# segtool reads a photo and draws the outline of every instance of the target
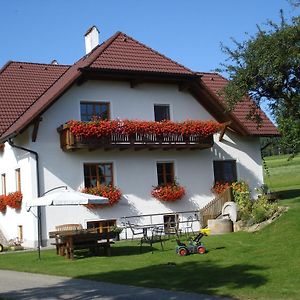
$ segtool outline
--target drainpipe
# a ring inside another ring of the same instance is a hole
[[[8,139],[8,142],[11,147],[25,151],[30,153],[34,155],[35,157],[36,162],[36,166],[37,186],[37,194],[39,198],[41,196],[40,187],[40,182],[39,163],[39,156],[37,152],[30,149],[15,145],[12,140],[13,139]],[[41,214],[41,207],[39,206],[37,206],[37,210],[38,230],[38,253],[39,259],[41,258],[40,253],[42,237],[42,233]]]

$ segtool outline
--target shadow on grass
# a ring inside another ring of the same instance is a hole
[[[83,279],[88,279],[127,284],[139,286],[161,288],[169,290],[174,290],[207,294],[216,294],[219,289],[224,291],[227,287],[231,290],[245,288],[256,288],[266,283],[267,279],[259,273],[266,268],[256,265],[245,264],[226,266],[222,266],[212,262],[189,262],[177,264],[174,262],[169,262],[165,264],[155,265],[139,269],[127,271],[119,271],[95,274],[90,276],[77,277]],[[233,297],[234,293],[221,296]]]
[[[277,191],[278,195],[279,193],[280,200],[284,200],[287,199],[285,200],[292,199],[298,197],[300,197],[300,189],[292,189],[290,190],[285,190]]]
[[[157,249],[153,248],[149,246],[145,246],[143,245],[141,249],[140,246],[130,246],[126,245],[126,246],[111,247],[111,256],[115,257],[116,256],[126,256],[137,255],[142,254],[147,252],[151,252],[160,251]],[[74,253],[74,260],[79,259],[81,259],[89,257],[94,257],[95,253],[92,252],[87,249],[88,250],[75,250]],[[104,249],[100,249],[100,253],[97,255],[102,256],[107,256],[107,255]]]
[[[34,288],[12,289],[1,294],[0,297],[25,300],[34,299],[71,299],[78,300],[98,298],[121,299],[178,299],[217,299],[214,298],[189,295],[182,293],[175,294],[169,291],[165,291],[146,289],[141,289],[133,286],[138,286],[162,288],[167,290],[191,292],[206,294],[218,294],[223,296],[232,297],[235,295],[234,289],[248,288],[254,289],[267,283],[267,279],[259,273],[266,268],[255,265],[245,264],[237,265],[223,266],[210,262],[187,262],[178,264],[170,263],[154,265],[134,270],[120,270],[104,273],[95,274],[86,276],[81,276],[74,280],[64,280],[51,284],[51,280],[46,284]],[[106,284],[102,281],[126,284],[131,286]],[[83,281],[77,279],[88,279],[97,280],[103,282]],[[32,276],[38,276],[33,273]]]

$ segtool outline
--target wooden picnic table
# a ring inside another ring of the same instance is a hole
[[[74,259],[74,250],[81,249],[89,249],[96,254],[99,254],[100,248],[104,248],[106,255],[110,256],[111,252],[110,245],[115,243],[112,239],[116,233],[112,232],[103,232],[101,233],[94,230],[84,229],[79,230],[55,231],[48,232],[50,238],[55,238],[55,242],[57,254],[64,256],[69,259]]]

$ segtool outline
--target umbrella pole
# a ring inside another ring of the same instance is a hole
[[[39,205],[37,208],[37,214],[38,236],[38,257],[40,261],[41,259],[41,208]]]

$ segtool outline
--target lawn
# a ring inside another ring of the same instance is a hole
[[[300,230],[300,182],[299,178],[300,168],[300,160],[297,156],[294,161],[288,162],[282,157],[267,159],[271,176],[267,181],[271,188],[280,192],[284,199],[280,200],[280,204],[290,206],[289,211],[273,223],[257,233],[240,232],[219,236],[211,236],[203,238],[209,252],[204,255],[193,255],[185,257],[180,257],[174,252],[176,241],[166,241],[164,252],[158,246],[153,255],[148,247],[143,247],[143,253],[139,252],[137,241],[126,241],[117,243],[113,248],[113,255],[109,257],[102,256],[96,257],[85,256],[83,252],[72,262],[56,255],[54,250],[42,251],[42,261],[37,260],[37,252],[6,253],[0,256],[0,268],[40,273],[61,275],[79,278],[90,279],[150,287],[158,287],[173,290],[187,291],[225,296],[241,299],[300,299],[300,242],[298,237]]]

